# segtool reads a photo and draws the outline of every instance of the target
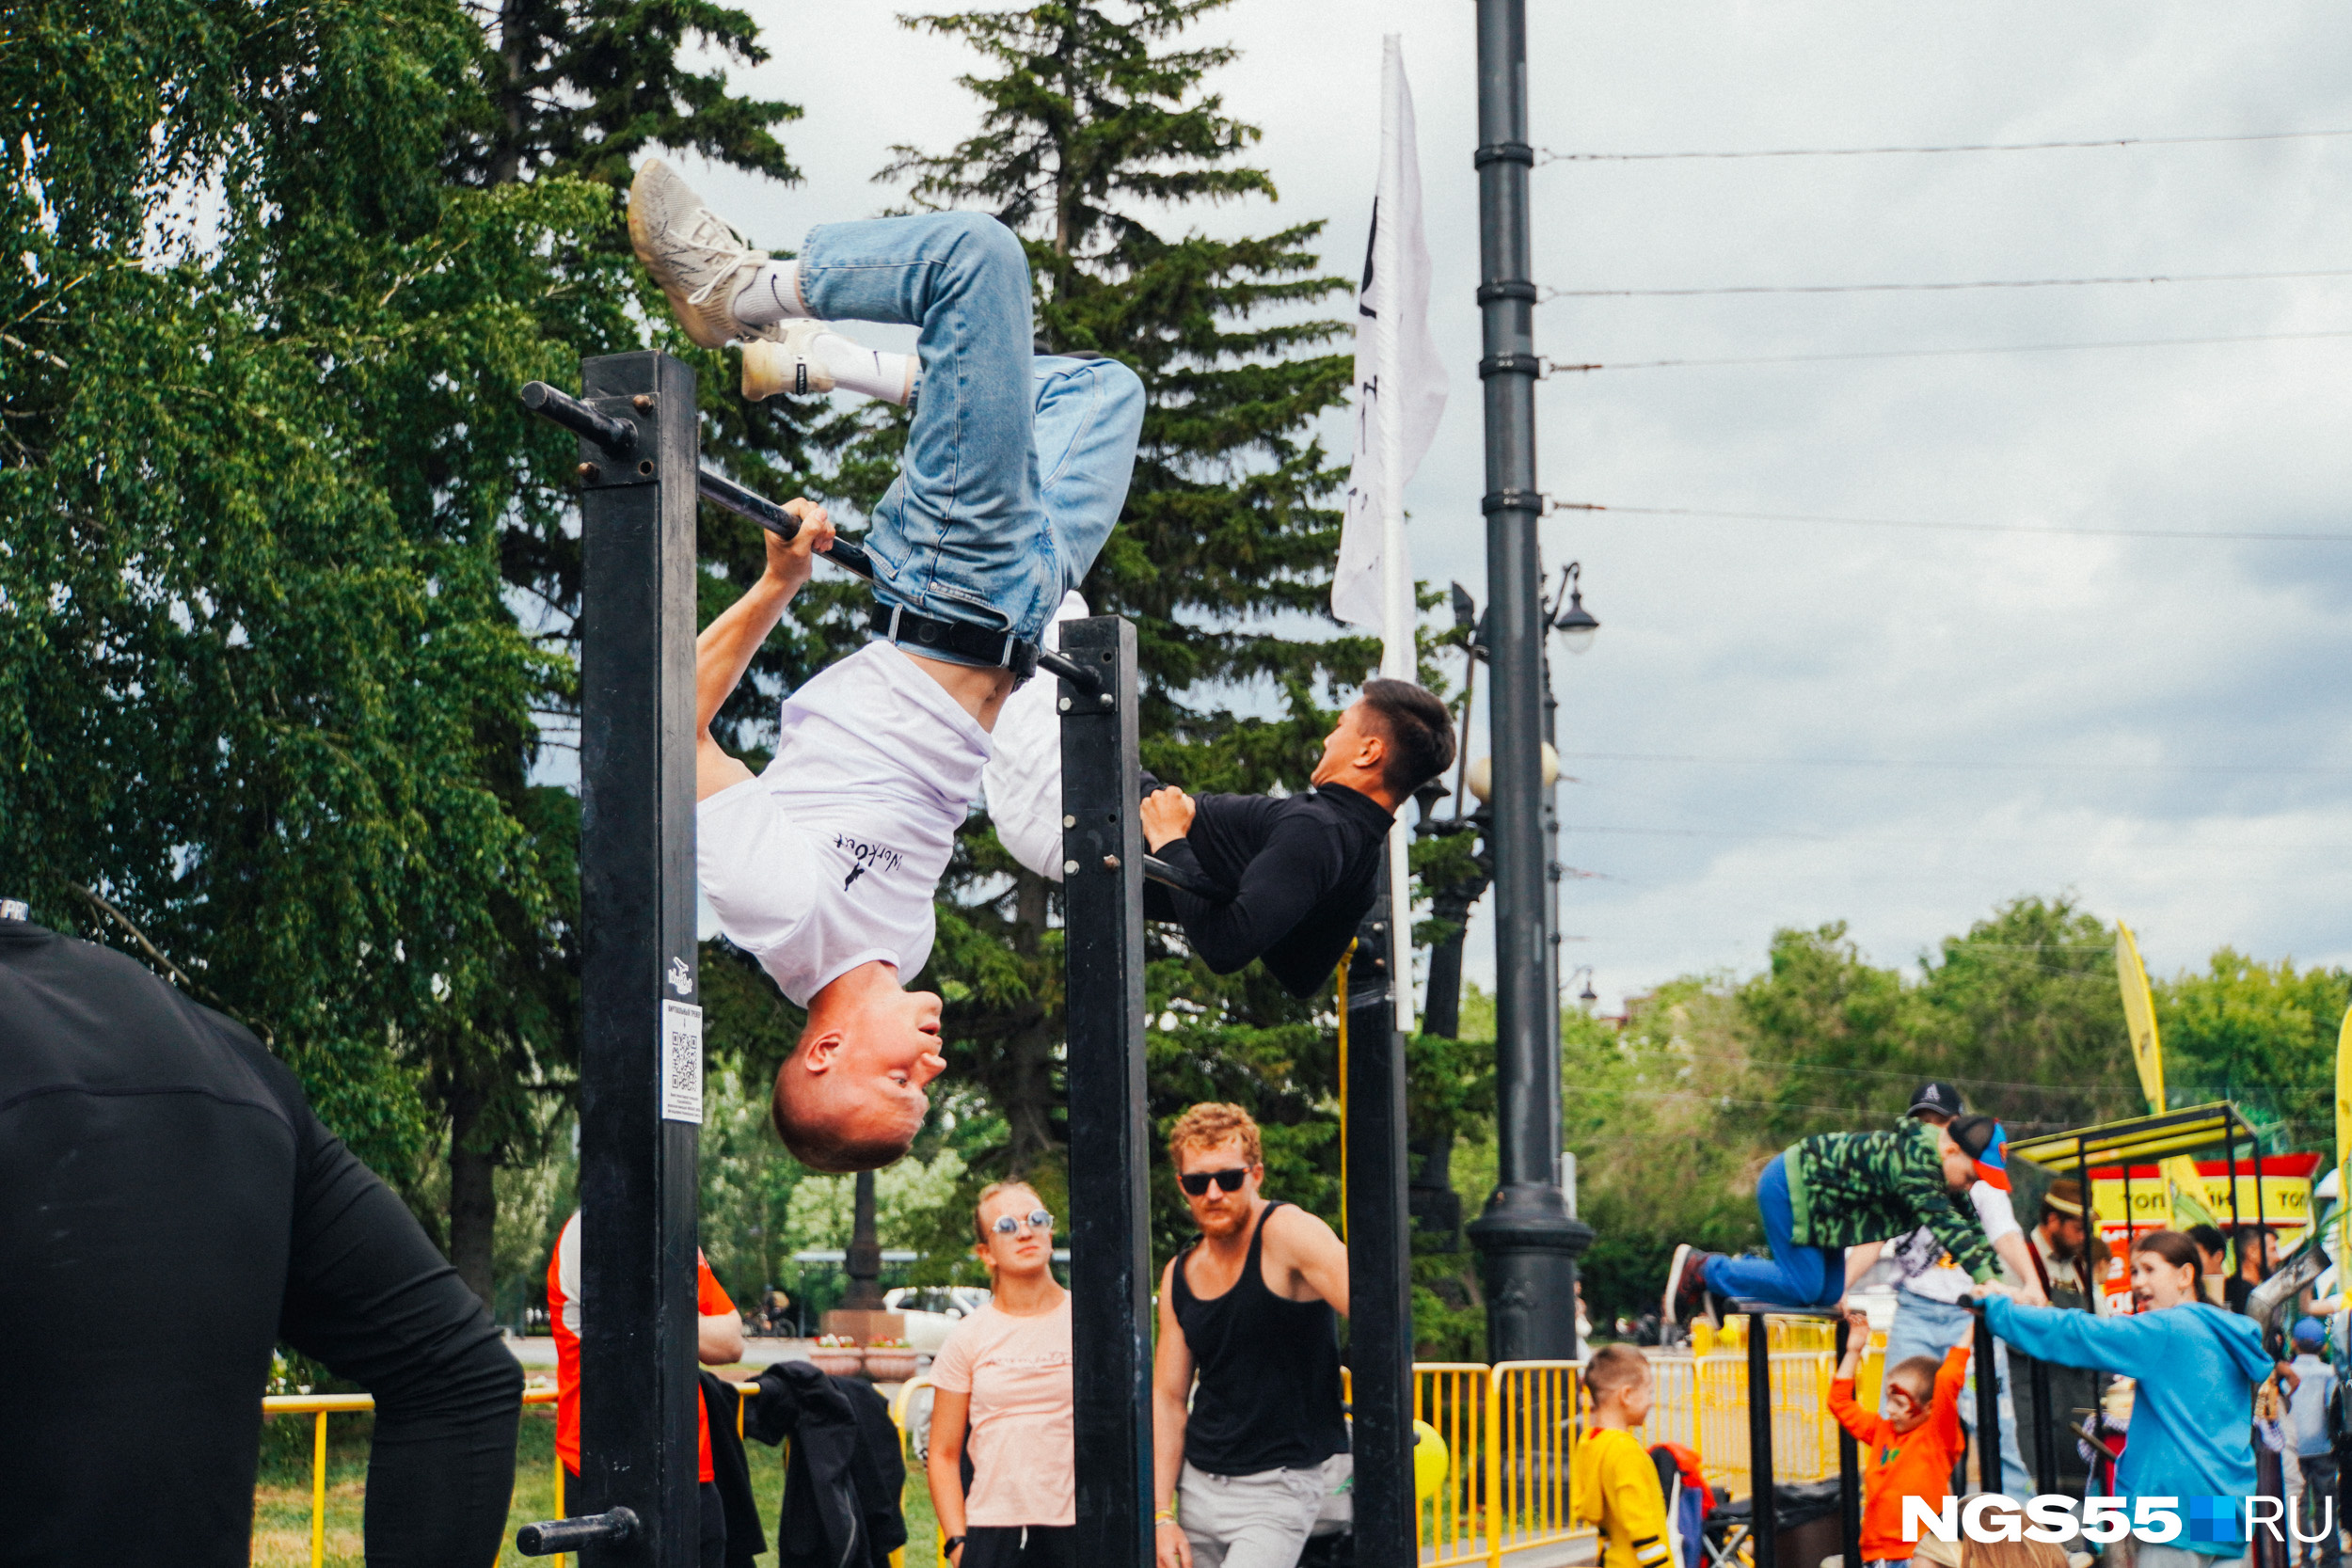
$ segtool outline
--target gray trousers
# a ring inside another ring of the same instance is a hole
[[[1181,1474],[1178,1494],[1178,1518],[1190,1543],[1195,1568],[1295,1568],[1322,1505],[1324,1490],[1322,1468],[1277,1469],[1233,1477],[1207,1474],[1186,1462]]]

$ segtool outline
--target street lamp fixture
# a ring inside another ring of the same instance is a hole
[[[1582,605],[1581,595],[1581,562],[1570,562],[1565,569],[1561,592],[1554,601],[1556,605],[1565,600],[1565,608],[1558,610],[1551,621],[1552,628],[1562,634],[1563,643],[1571,655],[1581,655],[1590,647],[1600,624]]]
[[[1592,965],[1581,966],[1569,978],[1574,979],[1579,975],[1582,975],[1584,983],[1576,999],[1588,1014],[1597,1002],[1598,996],[1594,987]]]

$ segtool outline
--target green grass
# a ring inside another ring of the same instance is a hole
[[[311,1447],[314,1417],[277,1417],[265,1424],[262,1461],[257,1482],[252,1560],[257,1568],[308,1568],[311,1520]],[[330,1416],[325,1561],[332,1568],[364,1568],[362,1530],[366,1465],[373,1420],[365,1415]],[[554,1410],[550,1405],[525,1408],[517,1443],[515,1487],[498,1568],[514,1568],[539,1560],[522,1557],[512,1545],[514,1531],[525,1523],[554,1517],[553,1467]],[[904,1568],[939,1568],[936,1528],[927,1487],[918,1469],[911,1466],[904,1500],[909,1537]],[[745,1445],[753,1489],[771,1546],[766,1560],[772,1560],[784,1475],[783,1450],[751,1441]]]

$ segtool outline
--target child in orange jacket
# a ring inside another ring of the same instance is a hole
[[[1848,1346],[1828,1395],[1827,1409],[1862,1448],[1864,1500],[1860,1547],[1865,1564],[1899,1564],[1915,1557],[1951,1561],[1949,1547],[1933,1541],[1910,1542],[1903,1535],[1903,1498],[1915,1496],[1940,1506],[1950,1495],[1950,1476],[1967,1443],[1958,1410],[1970,1349],[1967,1337],[1950,1350],[1940,1366],[1930,1356],[1912,1356],[1886,1370],[1888,1416],[1863,1411],[1854,1401],[1855,1373],[1870,1335],[1867,1313],[1850,1309]]]

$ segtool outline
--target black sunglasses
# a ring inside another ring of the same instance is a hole
[[[1250,1167],[1232,1167],[1212,1172],[1196,1172],[1180,1175],[1180,1184],[1185,1193],[1194,1196],[1205,1196],[1213,1180],[1221,1191],[1228,1193],[1237,1192],[1247,1178]]]
[[[1041,1208],[1033,1211],[1025,1219],[1010,1214],[1001,1215],[993,1223],[992,1229],[998,1235],[1013,1235],[1025,1225],[1033,1229],[1051,1232],[1055,1225],[1055,1216],[1049,1212]]]

